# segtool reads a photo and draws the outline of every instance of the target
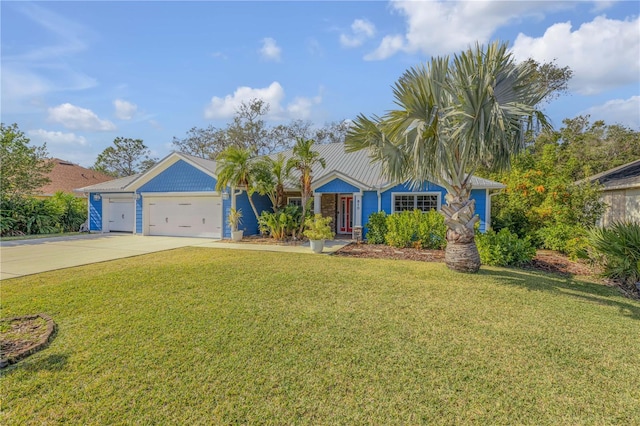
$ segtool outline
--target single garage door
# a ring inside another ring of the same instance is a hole
[[[147,199],[148,234],[150,235],[222,238],[222,201],[220,197],[207,197],[151,197]]]
[[[104,230],[110,232],[133,232],[134,224],[135,207],[132,199],[115,199],[109,198],[106,206],[108,210],[106,216],[108,229]]]

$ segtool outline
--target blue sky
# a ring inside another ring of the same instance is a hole
[[[268,121],[275,124],[296,119],[310,120],[317,124],[353,118],[360,113],[380,115],[393,107],[391,86],[406,69],[428,60],[431,56],[453,54],[477,42],[508,41],[518,61],[530,57],[572,67],[574,74],[569,94],[545,107],[556,128],[564,119],[583,114],[640,130],[640,1],[523,2],[519,1],[303,2],[1,2],[1,117],[3,124],[17,123],[36,145],[46,142],[50,155],[90,167],[98,154],[119,136],[143,139],[154,155],[161,158],[171,152],[173,136],[183,137],[191,127],[224,126],[242,101],[260,97],[272,105]]]

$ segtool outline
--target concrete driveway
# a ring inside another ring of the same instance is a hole
[[[65,268],[134,256],[188,246],[195,246],[214,242],[210,239],[173,237],[139,236],[116,234],[91,234],[67,237],[0,242],[0,279],[5,279]]]
[[[65,268],[78,266],[189,246],[194,246],[206,248],[269,251],[312,254],[308,242],[298,246],[274,245],[223,242],[220,240],[201,238],[146,236],[136,236],[128,234],[89,234],[74,236],[16,241],[0,241],[0,280]],[[323,254],[330,254],[345,246],[349,241],[344,240],[326,241]]]

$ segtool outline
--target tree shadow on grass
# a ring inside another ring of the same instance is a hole
[[[51,354],[41,358],[29,357],[12,364],[0,371],[0,377],[11,374],[21,369],[28,373],[35,373],[41,371],[57,372],[63,370],[66,366],[69,355],[67,354]]]
[[[616,307],[622,315],[633,319],[640,320],[640,302],[635,302],[631,299],[625,300],[624,296],[615,289],[604,285],[587,281],[549,273],[511,269],[503,269],[495,270],[483,268],[480,272],[481,275],[492,277],[496,282],[513,286],[526,288],[531,291],[541,291],[553,293],[558,295],[572,297],[593,303],[609,306]]]

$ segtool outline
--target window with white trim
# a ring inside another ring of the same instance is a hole
[[[439,206],[439,200],[440,194],[393,194],[393,212],[412,211],[417,209],[423,212],[427,212],[431,210],[437,210]]]
[[[294,205],[300,207],[302,207],[302,198],[300,197],[287,197],[287,204],[290,205]]]

